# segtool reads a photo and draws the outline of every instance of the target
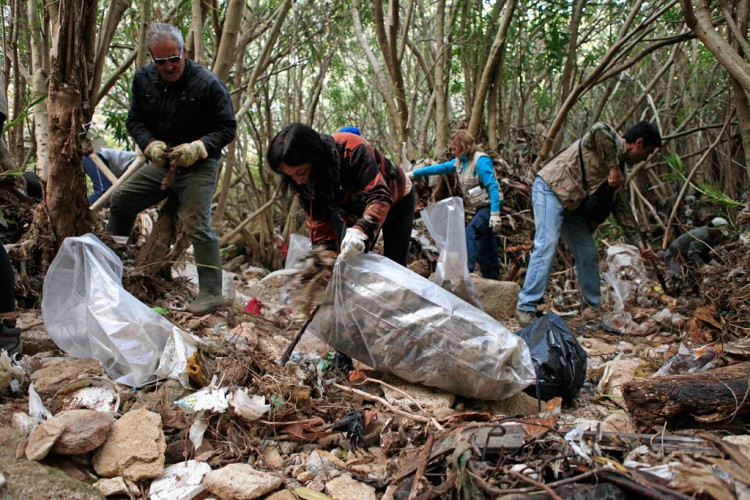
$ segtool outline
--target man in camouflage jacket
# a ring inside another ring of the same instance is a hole
[[[578,282],[584,307],[598,308],[600,301],[599,268],[598,254],[590,221],[581,213],[576,211],[586,197],[592,194],[606,181],[617,191],[622,189],[625,179],[623,170],[626,163],[632,165],[645,160],[656,148],[661,146],[661,137],[657,127],[647,122],[639,122],[626,131],[622,138],[609,124],[596,123],[587,134],[554,157],[540,170],[532,186],[532,199],[535,223],[534,247],[531,255],[522,290],[518,298],[516,316],[523,326],[535,319],[537,305],[544,295],[553,265],[560,235],[571,250],[575,259]],[[579,141],[581,145],[582,158],[589,190],[584,189],[579,156]]]

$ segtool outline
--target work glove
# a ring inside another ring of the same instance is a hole
[[[489,222],[489,226],[494,234],[498,234],[500,231],[502,223],[501,216],[499,212],[492,212]]]
[[[149,159],[151,162],[160,167],[165,167],[166,163],[167,157],[165,153],[168,148],[167,144],[164,142],[159,140],[155,140],[148,144],[144,152],[145,157]]]
[[[340,256],[345,262],[350,256],[362,253],[364,252],[366,246],[367,236],[361,230],[354,228],[348,228],[341,244],[341,251]]]
[[[170,165],[178,167],[190,167],[200,159],[204,159],[209,157],[204,144],[201,140],[197,140],[190,143],[181,144],[173,148],[169,155]]]

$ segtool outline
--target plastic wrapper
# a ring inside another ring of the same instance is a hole
[[[346,261],[337,261],[321,307],[307,329],[336,349],[378,370],[392,373],[411,383],[419,383],[471,398],[487,400],[502,400],[515,394],[534,381],[534,374],[529,351],[523,341],[488,315],[428,280],[382,256],[373,253],[356,255]]]
[[[137,386],[148,380],[157,368],[168,339],[175,326],[122,288],[122,263],[115,253],[91,233],[80,237],[69,237],[64,240],[46,275],[43,288],[42,317],[49,337],[72,358],[95,358],[100,362],[108,375],[119,383],[130,386]]]
[[[680,343],[678,353],[668,360],[653,376],[657,376],[676,375],[686,373],[694,373],[708,370],[720,366],[721,362],[720,354],[721,350],[721,346],[709,345],[703,346],[693,350]]]
[[[462,198],[457,197],[451,197],[434,204],[422,210],[421,216],[429,232],[440,252],[433,282],[473,305],[479,309],[483,309],[468,269],[468,259],[465,228],[465,216]]]
[[[529,387],[525,392],[546,401],[556,397],[562,397],[564,401],[569,402],[577,395],[585,380],[586,376],[587,354],[563,320],[553,313],[548,313],[516,333],[528,344],[536,371],[537,381],[535,386]]]

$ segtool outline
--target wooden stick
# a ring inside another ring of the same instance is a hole
[[[317,304],[314,308],[310,315],[295,336],[290,344],[286,350],[283,354],[280,360],[280,364],[283,365],[288,361],[294,349],[298,343],[312,319],[314,318],[320,307],[320,304]]]

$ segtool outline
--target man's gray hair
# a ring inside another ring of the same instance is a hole
[[[146,35],[147,45],[149,49],[152,44],[168,40],[172,40],[177,43],[180,54],[182,54],[184,47],[184,40],[180,31],[173,25],[165,23],[152,23],[149,28]]]

